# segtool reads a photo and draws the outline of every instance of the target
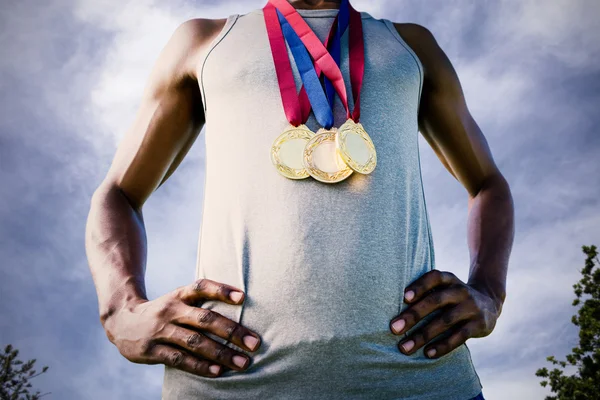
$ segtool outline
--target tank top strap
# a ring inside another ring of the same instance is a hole
[[[422,88],[423,86],[424,75],[424,71],[423,66],[419,58],[413,50],[400,35],[395,27],[393,22],[388,19],[381,19],[387,27],[390,32],[395,39],[401,44],[412,57],[417,65],[419,71],[420,77],[420,85],[418,98],[420,102]]]
[[[206,114],[207,108],[204,86],[204,68],[207,60],[211,53],[214,49],[227,35],[236,22],[240,15],[238,14],[233,14],[228,16],[225,23],[223,27],[219,33],[210,43],[202,53],[199,59],[198,64],[200,66],[199,79],[198,79],[200,88],[204,112]]]

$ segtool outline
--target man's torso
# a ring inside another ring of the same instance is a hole
[[[404,308],[402,297],[405,285],[435,267],[433,245],[422,185],[418,144],[418,110],[424,76],[423,65],[389,20],[378,20],[362,12],[366,60],[364,82],[361,97],[361,122],[374,142],[378,158],[377,168],[369,175],[354,174],[342,182],[330,185],[309,178],[297,181],[281,177],[271,163],[269,153],[272,142],[289,124],[285,116],[261,9],[244,15],[230,17],[196,56],[197,75],[206,117],[206,168],[202,228],[199,245],[196,275],[243,288],[247,299],[241,307],[210,300],[201,305],[259,332],[263,345],[252,355],[252,364],[246,372],[227,371],[217,378],[199,377],[166,366],[162,400],[183,399],[285,398],[470,399],[482,388],[465,344],[439,360],[426,358],[422,349],[407,357],[396,348],[400,337],[391,334],[388,322]],[[325,39],[335,15],[335,10],[298,10],[321,40]],[[342,39],[342,74],[349,89],[347,34]],[[345,121],[345,111],[337,98],[334,113],[336,127]],[[312,114],[306,125],[315,131],[319,128]],[[298,87],[301,79],[292,61]],[[223,344],[224,339],[210,336]]]

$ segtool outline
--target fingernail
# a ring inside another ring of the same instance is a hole
[[[218,375],[218,374],[220,370],[220,366],[218,365],[212,365],[209,367],[209,371],[214,375]]]
[[[414,298],[415,294],[412,290],[410,290],[405,293],[405,298],[407,301],[411,301]]]
[[[410,351],[414,346],[414,341],[412,340],[410,340],[402,344],[402,348],[403,347],[405,351]]]
[[[246,346],[252,350],[254,350],[257,345],[259,341],[258,339],[252,336],[248,335],[247,335],[243,337],[243,341]]]
[[[430,357],[431,357],[435,356],[436,352],[436,349],[430,349],[427,351],[427,355]]]
[[[395,333],[399,333],[404,327],[405,325],[405,321],[402,319],[400,319],[392,324],[392,328]]]
[[[237,355],[236,354],[233,358],[233,360],[234,364],[241,368],[246,364],[247,360],[247,358]]]
[[[238,302],[242,299],[243,295],[243,293],[237,291],[233,291],[231,292],[230,292],[229,296],[233,301]]]

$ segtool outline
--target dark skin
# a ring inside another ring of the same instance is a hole
[[[86,250],[98,297],[100,320],[109,339],[129,361],[144,364],[163,364],[201,376],[218,378],[226,368],[244,372],[252,362],[248,355],[216,342],[204,334],[210,332],[252,353],[261,347],[259,334],[234,321],[197,305],[203,298],[241,305],[246,295],[239,288],[202,278],[153,300],[147,300],[144,280],[147,250],[146,234],[143,217],[143,206],[151,195],[172,175],[193,144],[205,122],[198,82],[199,57],[224,26],[225,19],[191,19],[179,26],[161,52],[147,81],[138,112],[118,148],[108,173],[93,195],[86,230]],[[435,344],[437,358],[448,353],[469,338],[486,336],[491,332],[500,314],[505,297],[505,285],[508,261],[513,238],[513,205],[509,187],[495,165],[484,137],[469,113],[454,69],[428,30],[416,24],[395,24],[398,32],[418,55],[424,66],[425,78],[419,113],[420,130],[445,167],[465,188],[468,194],[468,242],[471,258],[469,280],[465,284],[449,272],[431,271],[411,283],[405,292],[415,292],[408,308],[389,322],[405,319],[404,333],[433,310],[443,309],[444,313],[410,336],[416,343],[407,354],[412,353],[443,331],[454,331],[450,338]],[[297,0],[289,2],[296,8],[311,9],[339,8],[340,1]],[[248,341],[247,337],[255,337],[255,347]]]
[[[414,50],[424,66],[424,86],[419,111],[419,129],[446,169],[467,190],[468,202],[467,239],[470,255],[470,268],[468,281],[464,282],[448,271],[431,270],[407,286],[404,299],[409,306],[391,321],[390,328],[394,334],[403,334],[431,312],[438,311],[438,315],[402,340],[398,347],[404,354],[412,354],[425,345],[424,352],[429,358],[438,358],[457,348],[469,338],[484,337],[492,332],[501,313],[506,294],[506,280],[509,258],[514,236],[514,206],[509,186],[495,164],[485,138],[468,110],[458,77],[451,63],[430,32],[424,27],[414,24],[395,24],[397,30],[410,47]],[[450,335],[434,344],[431,340],[444,332]]]

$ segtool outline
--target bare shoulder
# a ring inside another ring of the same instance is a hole
[[[166,51],[170,52],[172,56],[171,59],[180,66],[182,74],[189,75],[196,78],[198,62],[203,52],[218,35],[224,27],[228,18],[215,19],[193,18],[185,21],[179,24],[172,34],[166,47]]]
[[[183,22],[174,30],[189,40],[189,43],[194,43],[200,46],[213,39],[223,28],[228,18],[215,19],[193,18],[194,19],[189,19]]]
[[[462,183],[472,197],[480,191],[487,177],[499,174],[485,137],[468,109],[459,78],[451,62],[429,29],[413,23],[394,24],[399,34],[418,56],[424,68],[424,83],[418,117],[420,131],[447,170]]]
[[[397,31],[404,40],[413,50],[417,55],[430,56],[432,52],[435,52],[438,45],[435,37],[429,29],[421,25],[414,23],[393,23]]]
[[[429,84],[436,86],[455,82],[457,79],[456,73],[449,59],[430,30],[424,26],[414,23],[393,23],[398,33],[411,48],[419,58],[423,66],[425,77]]]
[[[413,39],[436,40],[430,30],[422,25],[414,23],[393,23],[399,33],[405,38]]]

